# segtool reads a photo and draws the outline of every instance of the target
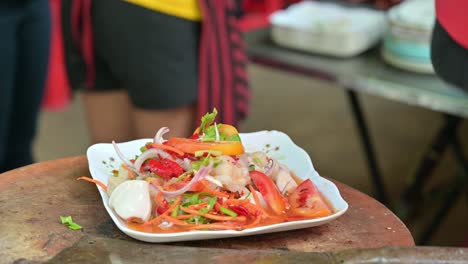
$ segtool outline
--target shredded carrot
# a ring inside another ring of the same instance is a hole
[[[192,218],[192,217],[196,215],[191,214],[188,214],[186,215],[180,215],[175,217],[175,219],[184,220]]]
[[[160,192],[158,192],[155,198],[157,205],[163,206],[164,205],[163,198],[163,194]]]
[[[151,225],[155,223],[157,223],[164,217],[173,211],[180,203],[182,199],[182,196],[178,196],[174,203],[171,206],[171,207],[162,214],[161,214],[155,218],[151,220],[150,220],[143,224],[144,225]]]
[[[223,192],[217,191],[208,187],[207,183],[206,185],[206,180],[199,181],[204,187],[202,191],[203,192],[208,193],[214,196],[219,197],[228,198],[229,196],[228,194]]]
[[[263,217],[255,217],[255,219],[252,223],[242,226],[243,229],[246,229],[251,228],[257,226],[262,218]]]
[[[153,143],[152,142],[151,147],[171,151],[181,156],[184,156],[185,153],[182,151],[178,149],[171,146],[161,144]]]
[[[201,202],[203,203],[188,206],[188,208],[194,210],[198,210],[206,206],[207,204],[208,206],[208,202]]]
[[[181,226],[186,226],[190,224],[185,222],[184,222],[177,219],[168,215],[166,215],[162,217],[164,218],[164,219],[168,221],[173,223],[174,224]]]
[[[201,224],[195,225],[188,227],[189,229],[194,230],[206,229],[211,230],[240,230],[241,228],[240,226],[231,224],[215,223],[213,224]]]
[[[189,209],[181,206],[180,209],[185,212],[188,213],[205,217],[206,218],[219,221],[229,221],[240,222],[244,222],[246,221],[246,217],[244,216],[230,217],[232,216],[219,216],[217,215],[200,213],[199,211]]]
[[[253,196],[255,203],[260,210],[264,215],[268,215],[268,214],[264,209],[261,204],[256,192],[250,184],[249,186],[249,190],[251,191],[251,195]]]
[[[95,184],[102,188],[106,193],[107,191],[107,186],[102,182],[98,180],[90,178],[90,177],[83,176],[76,179],[79,180],[84,180]]]
[[[242,200],[236,199],[227,199],[224,203],[224,204],[241,205],[247,204],[250,203],[250,200],[246,199]]]

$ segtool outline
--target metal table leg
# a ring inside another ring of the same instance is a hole
[[[463,149],[456,135],[454,135],[450,140],[456,160],[460,167],[460,171],[452,182],[449,189],[445,191],[446,195],[445,196],[442,204],[439,208],[432,220],[428,225],[422,232],[418,241],[418,245],[426,245],[440,226],[448,214],[448,212],[456,202],[468,185],[468,162],[464,156]]]
[[[356,92],[348,88],[347,93],[351,106],[356,123],[357,124],[362,144],[364,149],[368,164],[371,178],[377,200],[386,205],[388,205],[389,201],[381,175],[377,163],[375,155],[374,150],[370,137],[365,119],[357,96]]]
[[[402,219],[409,219],[413,217],[417,214],[416,208],[421,200],[422,198],[422,188],[431,175],[431,173],[438,163],[442,155],[452,138],[456,137],[456,132],[458,127],[461,122],[461,118],[449,115],[445,115],[445,124],[438,132],[427,151],[425,153],[417,169],[414,177],[408,187],[403,192],[401,201],[398,206],[397,212]]]

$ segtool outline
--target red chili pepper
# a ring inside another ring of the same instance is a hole
[[[184,169],[177,163],[176,162],[166,158],[161,160],[161,163],[168,168],[173,172],[173,177],[176,177],[184,173]]]
[[[150,171],[162,177],[167,178],[171,178],[173,174],[172,170],[163,165],[163,164],[155,159],[150,159],[150,160],[146,162],[146,166],[148,167]]]
[[[241,205],[230,205],[229,208],[230,209],[239,215],[246,216],[246,217],[251,215],[250,211],[248,209]]]
[[[215,212],[219,212],[220,211],[220,207],[221,205],[217,202],[214,206],[214,210]],[[218,199],[219,201],[219,198]]]
[[[194,134],[190,136],[189,139],[195,139],[193,140],[199,139],[199,135],[198,134]]]
[[[163,159],[159,161],[155,159],[149,159],[142,168],[142,170],[148,170],[158,175],[167,179],[174,177],[176,177],[184,173],[184,170],[180,165],[173,161],[169,159]]]
[[[169,209],[161,206],[159,206],[156,208],[156,212],[159,214],[162,214]]]

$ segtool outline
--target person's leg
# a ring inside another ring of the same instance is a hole
[[[134,139],[133,126],[131,119],[131,111],[129,99],[126,91],[122,90],[116,90],[114,91],[104,91],[86,92],[82,93],[82,103],[84,107],[85,115],[92,143],[108,143],[114,140],[118,142],[126,141]]]
[[[8,136],[7,153],[8,164],[6,169],[11,169],[29,164],[33,162],[32,152],[38,117],[43,94],[48,64],[50,40],[50,12],[47,0],[30,1],[25,7],[25,12],[20,22],[17,33],[18,42],[17,49],[17,65],[15,75],[15,87],[12,108],[12,117],[10,120]]]
[[[170,108],[172,109],[154,111],[137,108],[133,108],[133,120],[135,120],[135,134],[137,138],[152,138],[160,127],[170,127],[169,137],[186,137],[192,134],[194,130],[196,108],[195,110],[195,105],[189,105],[176,108]]]
[[[109,70],[128,92],[129,99],[131,103],[131,118],[133,125],[135,138],[144,138],[153,137],[160,127],[166,126],[171,129],[170,136],[189,136],[193,130],[196,98],[197,94],[197,67],[199,26],[195,23],[166,15],[132,4],[122,1],[102,0],[93,2],[93,17],[96,40],[96,52],[108,66]],[[112,135],[115,131],[107,130],[102,132]]]
[[[7,170],[7,165],[9,158],[7,155],[7,137],[10,126],[12,99],[14,88],[14,79],[16,64],[16,38],[17,14],[12,15],[8,10],[0,10],[0,30],[1,34],[0,49],[0,130],[0,173],[1,173]]]

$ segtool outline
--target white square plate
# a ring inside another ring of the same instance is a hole
[[[320,191],[326,198],[334,210],[332,215],[326,217],[307,220],[288,222],[252,228],[240,231],[229,230],[215,231],[197,231],[163,234],[141,232],[128,228],[125,222],[117,216],[115,212],[109,207],[108,196],[102,189],[98,188],[102,198],[104,206],[114,222],[121,231],[133,238],[152,243],[183,241],[211,239],[244,236],[307,228],[324,224],[329,222],[344,214],[348,208],[348,204],[341,196],[335,184],[319,175],[314,168],[311,160],[307,153],[301,148],[296,145],[286,134],[278,131],[261,131],[252,133],[241,133],[240,136],[244,145],[246,152],[252,152],[260,150],[264,151],[271,157],[276,158],[279,162],[288,166],[299,177],[303,179],[310,178]],[[108,178],[112,175],[111,170],[119,168],[120,161],[111,143],[101,143],[90,146],[87,151],[87,155],[90,171],[93,178],[101,181],[107,184]],[[151,139],[141,139],[117,144],[126,157],[132,158],[140,153],[139,149],[147,142],[153,141]]]

